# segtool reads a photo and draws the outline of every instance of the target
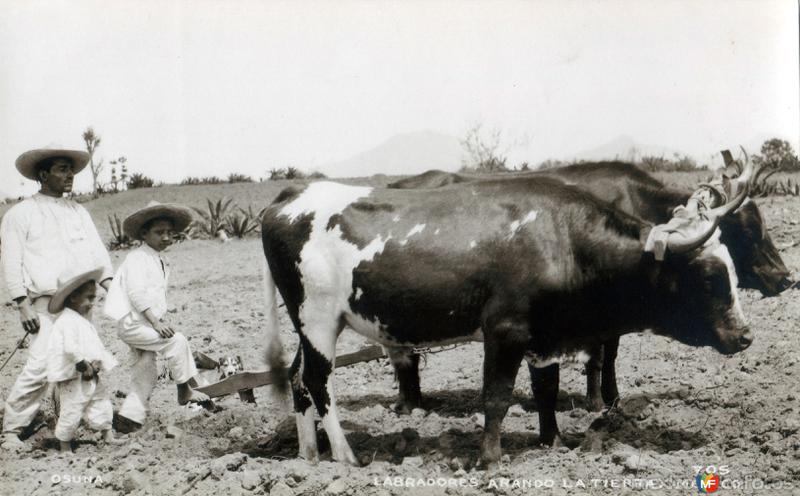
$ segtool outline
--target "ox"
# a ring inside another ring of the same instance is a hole
[[[501,457],[500,427],[509,405],[517,371],[525,356],[543,365],[557,356],[591,347],[620,334],[648,328],[692,346],[710,346],[722,353],[735,353],[748,347],[752,341],[736,297],[736,274],[726,248],[717,241],[717,227],[724,216],[742,203],[746,190],[730,204],[662,226],[656,227],[609,207],[588,194],[550,179],[533,177],[512,181],[499,180],[450,185],[437,191],[376,189],[316,181],[302,189],[285,189],[265,211],[262,218],[262,240],[266,259],[265,286],[267,301],[267,355],[272,367],[278,366],[282,350],[278,334],[276,294],[279,290],[300,341],[289,375],[297,424],[300,456],[313,460],[319,457],[314,426],[314,406],[329,437],[333,459],[358,465],[338,420],[333,381],[336,339],[345,326],[376,342],[391,347],[432,346],[477,339],[484,342],[483,391],[485,422],[480,458],[488,464]],[[560,443],[555,411],[559,372],[550,365],[534,377],[542,444]],[[659,238],[668,253],[644,250]]]
[[[425,189],[438,188],[451,184],[494,179],[501,177],[511,180],[523,177],[551,177],[581,189],[625,212],[655,224],[668,223],[675,208],[688,202],[693,192],[668,187],[636,165],[622,162],[599,162],[573,165],[541,171],[488,176],[475,174],[453,173],[433,170],[392,183],[387,187],[398,189]],[[741,288],[757,289],[766,296],[775,296],[793,285],[789,272],[771,239],[759,209],[754,201],[747,199],[741,207],[720,222],[720,240],[728,249],[734,264]],[[615,364],[619,342],[617,337],[588,352],[591,358],[586,362],[588,408],[598,411],[618,398]],[[422,404],[418,370],[419,356],[406,349],[388,349],[399,381],[399,397],[396,407],[399,412],[406,413]],[[740,188],[744,186],[745,180],[753,174],[748,162],[748,169],[733,183]]]

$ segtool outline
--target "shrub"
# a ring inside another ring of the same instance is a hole
[[[560,160],[552,159],[547,159],[539,164],[538,167],[539,170],[544,170],[562,167],[567,165],[568,163]]]
[[[200,178],[191,176],[183,179],[180,183],[180,185],[196,185],[200,184]]]
[[[305,178],[305,174],[301,171],[294,167],[290,166],[286,168],[285,178],[288,179],[301,179]]]
[[[247,211],[239,207],[239,211],[249,219],[259,224],[263,215],[263,214],[267,207],[264,207],[257,212],[257,213],[253,211],[252,206],[248,206]]]
[[[218,184],[222,184],[224,181],[220,178],[216,176],[196,177],[190,177],[192,176],[186,178],[181,181],[180,185],[184,186],[187,185],[197,185],[208,184],[213,185]]]
[[[226,219],[226,223],[227,231],[233,236],[240,238],[244,238],[249,234],[255,232],[258,224],[245,214],[243,215],[235,214],[233,215],[229,215]]]
[[[784,181],[776,181],[768,182],[767,179],[778,170],[772,170],[768,173],[760,177],[757,175],[752,184],[750,190],[750,196],[755,197],[778,196],[800,196],[800,181],[792,181],[791,177]]]
[[[236,183],[253,182],[253,179],[249,176],[243,174],[235,173],[229,173],[227,180],[228,183]]]
[[[219,230],[224,229],[229,208],[231,207],[232,199],[228,199],[222,198],[215,203],[207,198],[207,211],[196,207],[192,207],[198,214],[201,218],[192,222],[191,232],[210,238],[214,238]]]
[[[269,180],[279,180],[286,179],[286,170],[282,168],[278,169],[274,168],[269,171]]]
[[[327,177],[324,173],[320,172],[314,172],[309,175],[308,176],[309,179],[313,179],[317,180],[322,179],[327,179]]]
[[[647,170],[651,172],[690,172],[700,170],[707,170],[707,165],[698,166],[695,160],[686,155],[674,154],[672,159],[668,159],[664,157],[648,156],[641,157],[641,165]]]
[[[150,188],[154,186],[154,181],[152,178],[148,177],[141,173],[136,172],[130,175],[127,179],[127,183],[128,189]]]

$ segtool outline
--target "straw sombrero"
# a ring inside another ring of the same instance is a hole
[[[150,220],[158,218],[165,218],[170,220],[173,224],[173,231],[180,232],[186,229],[192,221],[192,214],[189,208],[181,205],[173,204],[162,204],[152,200],[146,207],[134,213],[125,219],[123,223],[123,230],[130,238],[140,240],[139,232],[142,226]]]
[[[32,180],[37,180],[36,169],[39,163],[46,159],[54,157],[65,157],[71,159],[73,163],[73,172],[76,174],[85,168],[90,160],[90,156],[86,151],[65,149],[59,146],[49,145],[48,147],[26,151],[17,158],[15,164],[18,171],[25,177]]]
[[[48,304],[48,311],[53,314],[61,312],[64,308],[64,304],[68,296],[88,281],[99,281],[103,273],[103,267],[77,274],[73,272],[67,272],[58,277],[58,288],[51,298]]]

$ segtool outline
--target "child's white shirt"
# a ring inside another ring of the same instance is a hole
[[[101,371],[106,372],[114,368],[118,363],[114,356],[105,348],[96,328],[90,321],[71,309],[65,308],[53,325],[49,339],[47,355],[47,378],[49,382],[58,382],[77,378],[81,375],[76,368],[76,364],[84,360],[88,361],[99,360],[102,364]]]
[[[140,247],[130,252],[117,270],[113,280],[110,285],[104,307],[104,313],[111,318],[118,321],[131,314],[135,320],[144,320],[141,315],[149,308],[157,318],[161,318],[167,311],[167,287],[170,271],[167,263],[156,250],[143,243]]]

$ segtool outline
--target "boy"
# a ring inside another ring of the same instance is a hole
[[[144,422],[150,395],[157,381],[156,353],[161,353],[166,359],[172,378],[177,384],[177,399],[179,404],[198,403],[207,407],[214,407],[208,396],[195,390],[197,371],[189,344],[182,334],[173,330],[164,320],[167,309],[166,292],[170,271],[160,253],[172,244],[172,233],[186,230],[192,219],[190,210],[184,206],[151,202],[148,206],[134,213],[123,221],[123,230],[133,239],[142,240],[141,246],[130,253],[118,269],[110,286],[104,309],[106,315],[119,322],[118,336],[135,351],[136,359],[133,365],[131,390],[120,409],[115,427],[118,431],[129,432],[140,428]]]
[[[105,441],[111,444],[120,444],[122,440],[116,440],[111,429],[113,412],[105,374],[117,365],[116,359],[105,349],[96,329],[89,320],[96,295],[96,283],[103,276],[103,267],[71,277],[59,276],[58,287],[48,304],[48,311],[52,314],[61,313],[53,325],[49,338],[47,350],[47,380],[55,384],[60,406],[60,412],[54,434],[59,441],[61,451],[71,451],[71,443],[82,418],[85,418],[90,427],[101,432]]]

